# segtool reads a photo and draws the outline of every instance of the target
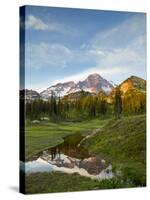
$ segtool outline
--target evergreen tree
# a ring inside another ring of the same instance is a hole
[[[120,118],[122,111],[122,103],[121,92],[119,88],[116,88],[115,95],[114,110],[115,115],[117,119]]]
[[[106,100],[103,98],[102,97],[101,104],[101,112],[104,116],[106,114],[107,110]]]

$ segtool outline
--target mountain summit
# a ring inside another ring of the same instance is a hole
[[[135,76],[132,76],[130,77],[124,81],[119,85],[120,88],[123,93],[127,92],[128,90],[134,88],[141,91],[145,91],[146,89],[146,81],[143,79],[139,77]]]
[[[94,73],[96,74],[92,74],[87,77],[88,78],[83,81],[84,82],[79,82],[80,87],[84,90],[87,91],[91,92],[92,93],[96,93],[100,91],[105,91],[103,92],[108,93],[112,90],[113,86],[112,84],[105,79],[100,76],[101,75]]]
[[[86,79],[77,83],[76,83],[73,81],[63,83],[59,83],[55,85],[51,86],[45,90],[40,93],[40,95],[44,98],[48,98],[51,96],[52,90],[56,96],[64,96],[68,94],[80,91],[86,91],[92,93],[97,93],[100,91],[102,91],[106,93],[106,94],[110,93],[113,88],[113,85],[105,79],[100,76],[99,74],[95,73],[94,74],[90,74]]]

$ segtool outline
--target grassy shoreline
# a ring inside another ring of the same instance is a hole
[[[63,137],[67,136],[68,135],[76,134],[80,133],[84,135],[87,135],[93,132],[94,129],[101,128],[107,124],[110,119],[91,119],[93,120],[88,120],[81,122],[71,123],[73,122],[62,122],[55,124],[57,123],[47,122],[40,122],[39,124],[27,123],[25,129],[25,142],[26,146],[25,149],[26,155],[26,159],[30,158],[34,155],[40,152],[45,149],[56,146],[57,145],[63,142]]]
[[[145,115],[139,115],[137,116],[124,117],[118,120],[113,120],[108,123],[102,130],[93,137],[86,140],[83,145],[88,148],[90,152],[103,156],[103,158],[112,163],[114,170],[121,171],[123,180],[131,180],[136,185],[146,185],[146,119]]]
[[[71,175],[58,172],[48,173],[39,173],[31,174],[26,176],[26,193],[30,194],[35,193],[59,192],[72,191],[82,191],[89,190],[102,189],[125,188],[146,186],[146,119],[145,115],[137,115],[135,116],[125,116],[120,119],[116,120],[115,119],[103,120],[102,121],[97,119],[76,124],[76,123],[69,124],[67,123],[61,123],[57,126],[51,122],[50,128],[48,123],[37,125],[28,125],[27,139],[30,140],[31,136],[35,139],[30,141],[30,148],[27,155],[30,155],[29,152],[34,153],[40,149],[45,148],[47,144],[48,146],[56,144],[65,136],[71,134],[75,134],[81,132],[86,135],[96,128],[101,128],[101,130],[92,137],[84,141],[82,144],[84,146],[92,153],[103,156],[103,158],[112,163],[114,172],[121,172],[116,177],[110,180],[96,181],[98,180],[92,180],[86,177],[83,177],[77,174],[73,174]],[[38,147],[33,145],[38,139],[41,143]],[[38,133],[36,132],[40,125],[40,129]],[[50,143],[51,139],[55,141]],[[42,129],[45,131],[43,135]],[[43,146],[41,144],[46,141]],[[47,136],[49,138],[46,140]]]

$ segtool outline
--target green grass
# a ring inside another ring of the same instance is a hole
[[[135,185],[139,185],[143,186],[146,185],[146,120],[145,115],[141,115],[137,116],[123,117],[118,120],[111,120],[106,126],[102,128],[102,130],[93,137],[85,141],[84,144],[89,150],[89,151],[102,156],[108,161],[110,161],[115,169],[122,172],[122,179],[132,181]]]
[[[26,155],[26,159],[28,159],[35,154],[47,148],[49,148],[57,145],[58,144],[63,142],[63,137],[72,134],[76,134],[80,132],[81,133],[85,135],[88,134],[94,130],[94,129],[103,127],[109,120],[110,119],[99,120],[101,119],[92,119],[94,120],[89,120],[81,122],[63,122],[59,123],[45,122],[41,122],[38,124],[34,124],[30,122],[26,122],[25,133],[25,138],[26,150],[25,148]]]
[[[48,122],[49,123],[42,122],[36,125],[31,123],[27,123],[26,130],[26,148],[27,156],[30,156],[40,151],[45,148],[50,147],[62,142],[64,136],[71,134],[82,133],[85,135],[90,133],[97,128],[101,128],[101,131],[100,131],[92,137],[86,140],[82,144],[92,153],[99,155],[108,161],[112,163],[113,169],[116,174],[116,177],[110,180],[96,181],[98,180],[92,180],[86,177],[83,177],[77,174],[70,175],[58,172],[50,173],[37,173],[26,176],[26,193],[40,193],[57,192],[76,191],[91,190],[100,189],[123,188],[143,186],[147,185],[146,184],[146,119],[145,115],[138,115],[136,116],[129,116],[123,117],[118,120],[112,119],[102,120],[96,119],[88,121],[72,123],[71,122],[61,123],[57,124]]]
[[[52,173],[37,173],[26,176],[25,182],[26,184],[26,189],[25,193],[29,194],[40,193],[60,192],[82,191],[89,190],[107,189],[118,188],[123,188],[134,187],[136,186],[132,184],[127,182],[124,182],[118,179],[114,178],[110,180],[105,180],[101,181],[95,180],[91,180],[90,178],[79,176],[81,175],[76,174],[72,174],[72,175],[59,172],[56,172]]]

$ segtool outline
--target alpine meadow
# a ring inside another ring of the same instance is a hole
[[[147,84],[146,77],[146,14],[142,13],[65,8],[60,8],[36,6],[24,6],[20,8],[20,44],[21,58],[20,67],[21,71],[20,98],[20,106],[22,114],[22,125],[20,135],[22,150],[20,153],[20,171],[21,183],[25,187],[20,191],[26,194],[79,191],[124,188],[142,187],[146,186],[146,100],[147,92],[146,88]]]

